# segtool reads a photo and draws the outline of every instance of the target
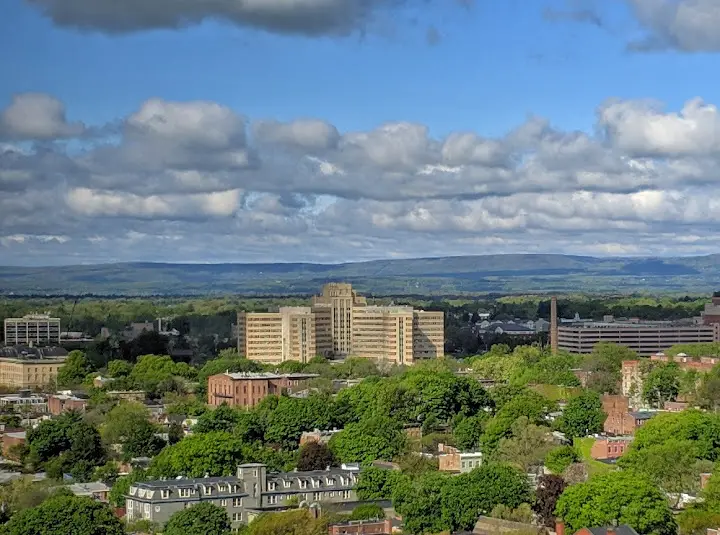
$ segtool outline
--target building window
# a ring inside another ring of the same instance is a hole
[[[268,504],[270,505],[274,505],[278,503],[278,496],[276,495],[270,495],[272,496],[268,496]]]
[[[342,491],[342,498],[345,499],[349,499],[350,497],[350,491]]]
[[[305,480],[300,480],[299,482],[301,490],[302,489],[306,489],[307,487],[307,481]]]
[[[291,481],[287,480],[286,479],[283,483],[284,488],[290,488],[291,484]]]
[[[166,499],[169,498],[169,490],[165,489],[161,490],[161,497],[162,499]]]
[[[183,488],[179,489],[179,496],[182,497],[190,497],[191,493],[191,489],[187,488]]]
[[[234,522],[238,522],[242,521],[242,513],[233,513],[232,517],[232,521]]]
[[[276,482],[269,482],[268,485],[268,490],[272,491],[276,490]]]
[[[233,507],[242,507],[242,498],[234,498],[233,501]]]
[[[315,501],[319,501],[321,498],[322,493],[318,492],[314,492],[313,495],[313,500]]]
[[[213,494],[213,487],[209,486],[205,486],[204,489],[207,496],[208,494],[208,496]]]
[[[227,490],[227,486],[223,484],[222,484],[218,486],[218,487],[219,492],[226,492]]]
[[[220,502],[220,506],[222,507],[226,507],[227,505],[227,501],[226,499],[222,499]]]

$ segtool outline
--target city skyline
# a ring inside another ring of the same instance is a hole
[[[535,3],[484,1],[426,2],[421,10],[409,2],[309,0],[288,7],[280,2],[216,2],[209,8],[200,4],[157,2],[138,10],[118,11],[116,2],[99,1],[11,0],[0,23],[0,43],[9,53],[0,91],[0,265],[59,265],[124,261],[189,262],[327,262],[526,252],[606,256],[701,255],[717,252],[720,222],[714,172],[720,159],[720,95],[712,68],[720,47],[718,12],[709,0],[545,0]]]

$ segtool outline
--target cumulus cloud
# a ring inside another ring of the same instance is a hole
[[[80,122],[68,122],[65,115],[65,107],[59,100],[46,94],[38,93],[26,93],[13,96],[10,104],[0,115],[0,139],[11,140],[44,140],[75,137],[82,135],[86,127]]]
[[[667,48],[672,48],[687,52],[711,52],[720,51],[720,4],[715,0],[626,0],[632,8],[636,18],[646,33],[645,37],[630,44],[631,48],[640,51]]]
[[[418,6],[407,0],[186,0],[127,0],[120,2],[113,0],[25,0],[53,20],[57,25],[113,33],[124,33],[163,28],[177,28],[196,25],[208,20],[219,20],[243,27],[255,28],[275,33],[313,36],[332,35],[345,35],[358,31],[367,31],[380,21],[396,21],[401,18],[411,9],[417,10]],[[469,8],[473,2],[469,0],[455,0],[454,4]]]
[[[491,137],[470,131],[452,132],[441,138],[433,137],[426,125],[407,122],[385,123],[367,131],[341,131],[325,118],[303,118],[287,122],[245,118],[241,112],[211,101],[173,102],[151,98],[123,120],[119,130],[69,153],[65,144],[0,144],[0,253],[35,263],[142,259],[240,261],[353,259],[500,252],[567,252],[587,254],[653,254],[709,252],[718,246],[720,202],[715,199],[720,161],[720,132],[717,107],[695,98],[676,111],[654,102],[611,100],[598,105],[595,133],[561,130],[544,118],[532,117],[503,136]],[[63,139],[69,130],[54,126],[55,139]]]

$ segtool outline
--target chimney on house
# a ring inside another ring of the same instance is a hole
[[[556,519],[555,529],[556,535],[565,535],[565,526],[563,520],[559,518]]]
[[[554,356],[558,351],[558,331],[557,308],[557,297],[553,296],[551,298],[551,307],[550,314],[551,318],[550,331],[550,338],[551,352]]]

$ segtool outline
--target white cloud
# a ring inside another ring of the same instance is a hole
[[[259,120],[252,123],[252,136],[246,136],[246,121],[240,112],[213,102],[169,102],[153,98],[125,119],[119,136],[99,140],[79,155],[67,153],[63,144],[21,149],[7,144],[0,152],[0,223],[4,244],[33,262],[138,259],[245,261],[357,259],[499,252],[573,252],[587,254],[634,254],[705,253],[718,245],[720,206],[715,194],[720,153],[717,108],[698,99],[689,101],[680,111],[664,110],[661,105],[630,101],[609,101],[598,107],[597,135],[554,128],[549,120],[534,117],[499,138],[472,132],[453,132],[442,138],[432,137],[426,125],[403,122],[388,123],[367,131],[342,132],[324,119],[304,119],[283,123]]]

